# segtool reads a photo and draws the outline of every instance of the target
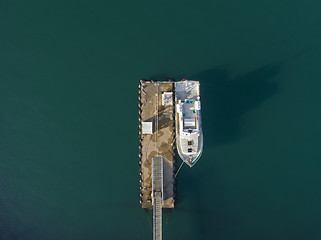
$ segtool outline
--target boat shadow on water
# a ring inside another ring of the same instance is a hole
[[[269,64],[234,78],[229,77],[227,68],[219,67],[207,70],[191,76],[191,79],[199,80],[201,84],[202,117],[204,136],[204,159],[207,156],[206,151],[206,147],[214,147],[233,142],[241,138],[247,133],[240,133],[240,129],[242,122],[242,117],[245,113],[258,107],[265,101],[279,92],[278,82],[272,80],[281,72],[281,64]],[[210,168],[211,164],[205,164],[198,163],[190,172],[186,165],[184,173],[179,175],[177,180],[179,188],[178,199],[183,201],[182,206],[178,200],[175,211],[180,212],[187,212],[192,215],[195,220],[193,226],[196,230],[191,232],[191,236],[196,239],[200,237],[201,232],[201,239],[234,239],[231,229],[237,229],[241,224],[237,218],[231,218],[228,214],[229,212],[228,197],[221,185],[219,175],[215,171],[217,170]],[[199,160],[202,161],[210,161],[210,159]]]
[[[249,111],[258,108],[265,101],[278,93],[279,89],[278,83],[274,79],[281,71],[282,62],[279,64],[268,64],[259,68],[233,78],[229,77],[229,71],[227,67],[217,67],[200,72],[189,77],[191,79],[201,81],[202,120],[204,136],[204,154],[200,161],[210,161],[210,159],[205,159],[207,155],[206,150],[207,147],[215,147],[234,142],[249,133],[241,132],[242,117]],[[235,239],[231,229],[238,229],[241,224],[238,218],[230,217],[228,193],[226,194],[215,169],[210,168],[211,164],[202,163],[198,163],[191,170],[186,165],[177,178],[176,203],[175,212],[190,215],[193,220],[193,227],[187,239]],[[182,225],[181,231],[187,226]],[[177,80],[182,76],[175,76]]]
[[[207,146],[217,146],[235,141],[240,138],[240,131],[241,117],[248,111],[258,107],[269,98],[278,92],[278,83],[272,80],[275,76],[279,74],[281,70],[280,64],[269,64],[244,74],[231,79],[228,74],[228,70],[223,67],[219,67],[203,71],[191,77],[192,79],[199,80],[201,84],[202,112],[202,119],[204,134],[204,144]]]

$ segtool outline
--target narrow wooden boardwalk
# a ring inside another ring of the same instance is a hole
[[[163,164],[164,158],[162,157],[153,157],[152,160],[152,187],[153,193],[157,192],[161,192],[163,195]]]
[[[163,164],[164,158],[162,157],[153,157],[152,160],[152,177],[153,199],[153,239],[156,240],[161,240],[162,238],[162,213],[163,191]]]
[[[161,192],[155,192],[154,194],[154,198],[153,217],[153,239],[156,240],[161,240],[162,238],[162,201]]]

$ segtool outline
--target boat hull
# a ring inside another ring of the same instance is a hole
[[[175,98],[176,112],[175,116],[176,126],[176,142],[177,150],[178,154],[183,161],[190,167],[194,166],[201,156],[203,149],[203,137],[201,113],[200,98],[199,82],[187,80],[188,81],[176,82],[175,85]]]

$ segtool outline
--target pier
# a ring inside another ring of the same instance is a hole
[[[139,130],[139,160],[140,204],[142,208],[149,209],[153,209],[153,234],[154,240],[160,240],[162,237],[162,208],[174,208],[174,165],[175,157],[174,150],[175,146],[174,142],[175,138],[174,111],[174,81],[147,81],[141,80],[138,87]]]

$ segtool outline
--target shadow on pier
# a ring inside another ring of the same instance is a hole
[[[173,123],[170,117],[172,116],[172,109],[171,111],[169,107],[165,107],[163,106],[159,108],[157,113],[158,115],[158,130],[161,130],[173,124]],[[156,130],[156,126],[154,123],[155,123],[156,115],[156,111],[154,116],[143,121],[146,122],[153,122],[153,128],[152,131],[155,132]]]
[[[206,146],[212,145],[216,146],[234,141],[240,138],[240,122],[242,115],[250,110],[258,107],[266,100],[278,92],[278,86],[276,82],[271,79],[280,73],[281,68],[279,64],[269,64],[244,74],[231,79],[228,74],[228,70],[223,67],[219,67],[203,71],[191,77],[191,79],[199,80],[201,84],[202,112],[202,118],[205,141]]]

